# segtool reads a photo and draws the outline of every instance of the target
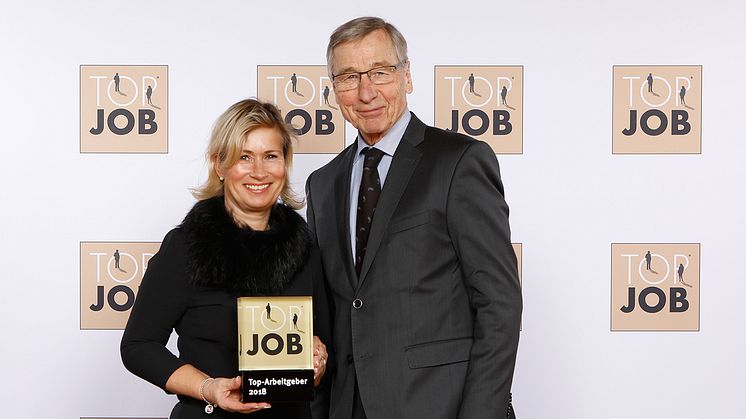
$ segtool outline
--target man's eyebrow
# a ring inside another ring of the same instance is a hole
[[[363,71],[368,71],[372,69],[380,67],[395,66],[395,64],[392,64],[387,61],[377,61],[373,63],[371,67]],[[364,70],[359,70],[353,67],[346,67],[334,74],[340,74],[354,72],[361,72]]]

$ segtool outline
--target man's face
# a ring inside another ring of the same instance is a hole
[[[371,145],[377,143],[401,116],[406,108],[406,94],[413,92],[408,61],[396,71],[394,81],[388,84],[376,85],[371,82],[367,75],[362,75],[358,89],[340,92],[335,90],[336,98],[345,119],[361,132],[365,142]],[[392,66],[398,64],[398,58],[392,41],[384,30],[377,30],[358,40],[340,44],[333,51],[332,73],[336,75],[347,72],[360,72],[383,66]]]

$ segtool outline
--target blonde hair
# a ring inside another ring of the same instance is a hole
[[[296,210],[302,208],[304,200],[297,198],[290,185],[289,178],[292,165],[294,131],[292,127],[285,123],[279,110],[275,105],[254,99],[245,99],[229,107],[215,122],[205,156],[208,167],[208,179],[203,185],[192,190],[193,196],[200,200],[212,198],[224,194],[223,183],[220,179],[215,169],[217,164],[225,171],[238,162],[247,136],[251,132],[258,128],[270,128],[277,129],[281,135],[285,169],[285,180],[280,196],[285,205]]]

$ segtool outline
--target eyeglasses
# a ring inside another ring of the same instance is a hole
[[[367,74],[368,78],[373,84],[380,85],[387,84],[393,82],[395,77],[395,72],[402,67],[406,60],[404,60],[394,65],[376,67],[366,71],[358,72],[348,72],[335,75],[332,76],[333,85],[336,91],[341,92],[357,89],[359,87],[363,74]]]

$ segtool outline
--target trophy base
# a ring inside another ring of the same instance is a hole
[[[313,391],[314,385],[313,380],[314,370],[299,369],[295,370],[263,370],[241,371],[243,403],[260,402],[290,402],[311,401],[313,398]]]

